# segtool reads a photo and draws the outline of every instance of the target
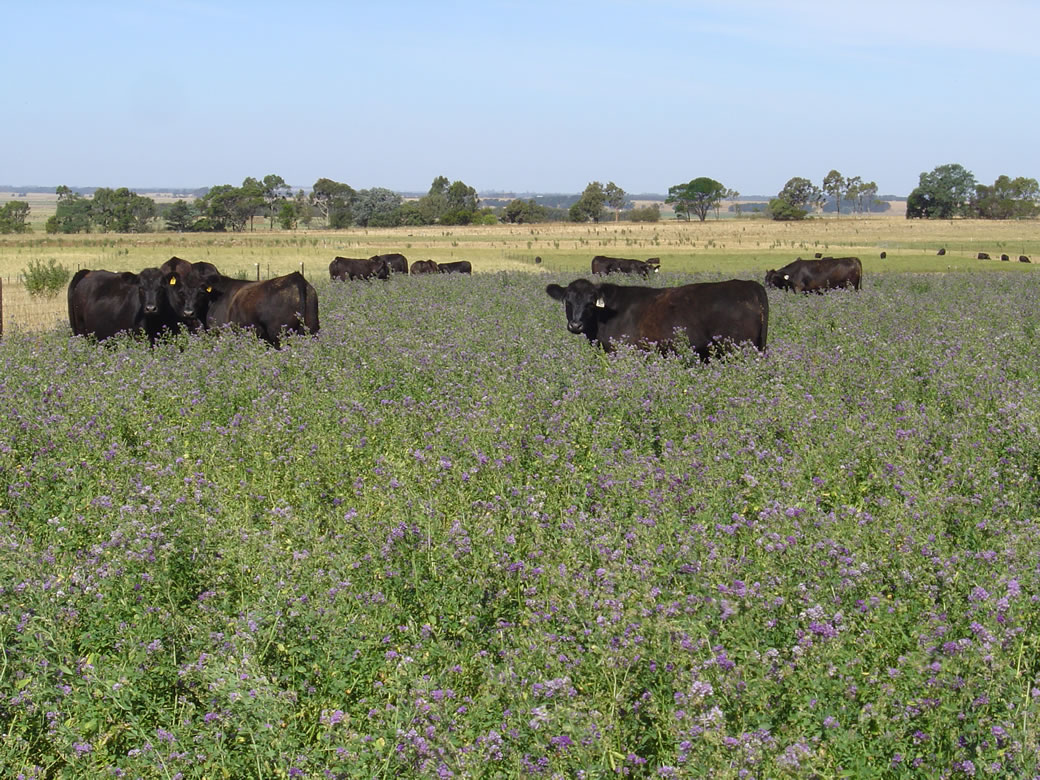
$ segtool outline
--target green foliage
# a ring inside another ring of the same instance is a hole
[[[907,219],[918,218],[931,218],[948,219],[958,216],[970,216],[971,202],[976,190],[976,182],[973,174],[958,164],[946,164],[938,166],[930,172],[920,174],[919,186],[912,191],[908,197],[906,215]]]
[[[6,203],[0,209],[0,233],[6,234],[11,233],[25,233],[31,231],[31,227],[27,222],[30,211],[30,207],[27,202],[14,200]]]
[[[139,195],[124,187],[118,189],[100,188],[95,191],[90,201],[90,219],[100,232],[138,233],[148,231],[151,220],[157,215],[156,204],[152,199]]]
[[[45,227],[46,233],[61,233],[68,234],[84,232],[89,232],[91,223],[91,202],[65,185],[60,185],[56,190],[58,200],[55,214],[47,220]]]
[[[602,184],[596,180],[589,183],[578,200],[569,208],[569,219],[574,222],[601,222],[605,205],[607,201],[607,194]]]
[[[661,220],[660,204],[655,203],[645,206],[632,208],[626,214],[626,218],[633,222],[649,222],[653,223]]]
[[[820,191],[811,181],[803,177],[792,177],[784,186],[777,198],[798,209],[802,209],[818,201]]]
[[[1025,177],[1011,178],[1005,175],[1000,175],[992,186],[977,185],[975,197],[972,205],[977,217],[985,219],[1000,219],[1031,218],[1040,214],[1040,187],[1036,179]]]
[[[783,198],[779,197],[770,200],[769,205],[769,212],[772,219],[776,221],[793,221],[805,219],[808,213],[805,209],[799,207],[791,203]]]
[[[520,224],[542,222],[546,220],[547,214],[547,209],[532,198],[527,200],[515,199],[505,206],[503,212],[503,221],[512,224]]]
[[[353,188],[346,184],[326,178],[320,178],[314,183],[310,196],[310,203],[324,220],[327,228],[347,227],[352,224],[353,216],[351,212],[352,206],[358,195]]]
[[[183,200],[178,200],[162,211],[162,215],[165,221],[168,230],[176,232],[187,232],[192,230],[197,217],[196,209],[189,203]]]
[[[665,202],[672,205],[677,217],[685,217],[688,221],[694,214],[703,222],[709,212],[717,209],[728,190],[719,182],[707,177],[698,177],[684,184],[679,184],[669,187],[668,195]]]
[[[24,285],[31,296],[44,296],[53,297],[65,289],[72,275],[70,270],[50,257],[45,265],[40,259],[30,261],[29,265],[23,272]]]

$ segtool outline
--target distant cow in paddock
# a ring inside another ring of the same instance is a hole
[[[438,264],[438,271],[441,273],[451,273],[472,274],[472,267],[470,261],[466,261],[462,261],[443,263],[444,262]]]
[[[412,262],[410,272],[412,275],[423,274],[434,274],[439,273],[439,264],[431,259]]]
[[[545,290],[551,298],[565,303],[568,331],[582,335],[611,352],[612,343],[623,342],[646,348],[655,346],[668,351],[677,335],[686,337],[701,359],[706,361],[714,349],[732,343],[751,342],[759,351],[766,347],[768,324],[768,301],[765,289],[758,282],[739,280],[693,284],[669,288],[597,284],[585,279],[577,279],[565,287],[555,284],[548,285]]]
[[[778,270],[768,270],[765,279],[765,286],[802,292],[821,292],[828,289],[851,287],[857,290],[861,289],[862,275],[862,264],[858,257],[845,257],[841,258],[825,257],[818,260],[804,260],[800,258]]]
[[[1001,254],[1001,258],[1000,256],[1001,261],[1005,262],[1009,262],[1010,261],[1010,257],[1006,254]]]
[[[946,252],[945,248],[940,248],[937,252],[937,256],[942,256],[946,254]]]
[[[229,324],[255,330],[259,337],[276,347],[280,346],[281,331],[316,334],[319,330],[318,301],[315,289],[298,271],[286,275],[262,281],[244,281],[223,276],[210,282],[210,302],[206,321],[207,327],[218,327]]]
[[[1031,261],[1029,257],[1024,255],[1020,255],[1019,260],[1019,262],[1026,263],[1031,263]]]
[[[656,264],[633,259],[596,256],[591,260],[591,270],[593,274],[602,275],[617,273],[636,274],[648,278],[650,274],[658,272],[659,268],[659,258]]]
[[[369,260],[381,260],[385,261],[389,272],[399,274],[408,275],[408,263],[404,255],[399,253],[390,253],[372,256]]]
[[[988,253],[984,252],[978,252],[977,257],[977,259],[982,260],[987,260],[991,259]]]
[[[107,339],[120,332],[144,332],[153,344],[163,331],[176,326],[179,318],[170,303],[166,288],[166,277],[159,268],[148,268],[139,273],[81,269],[71,280],[67,292],[70,327],[75,335],[93,336],[99,340]]]
[[[368,259],[336,257],[329,265],[330,278],[334,281],[379,279],[386,280],[389,275],[389,267],[385,260],[377,257]]]

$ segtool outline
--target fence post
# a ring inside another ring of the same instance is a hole
[[[0,338],[3,334],[3,285],[2,278],[0,278]]]

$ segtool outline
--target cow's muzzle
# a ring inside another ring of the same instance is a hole
[[[569,321],[567,326],[569,331],[572,333],[578,334],[582,333],[584,329],[582,323],[579,321]]]

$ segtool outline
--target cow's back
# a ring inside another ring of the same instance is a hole
[[[102,270],[84,270],[78,271],[70,283],[69,296],[70,324],[77,335],[94,335],[99,341],[108,338],[122,331],[133,331],[143,327],[144,318],[137,290],[136,275],[128,272],[119,273]]]

